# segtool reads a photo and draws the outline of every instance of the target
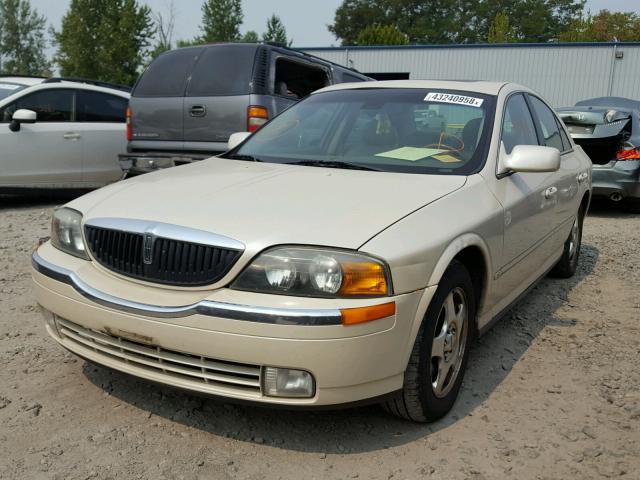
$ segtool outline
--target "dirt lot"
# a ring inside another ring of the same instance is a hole
[[[335,412],[295,413],[229,405],[167,390],[88,364],[63,351],[46,336],[30,287],[30,252],[37,238],[48,234],[49,217],[56,200],[0,197],[0,478],[16,479],[35,478],[252,479],[273,478],[450,479],[594,479],[618,477],[640,480],[640,215],[623,214],[598,205],[586,219],[583,250],[578,273],[572,280],[545,280],[474,347],[460,398],[451,414],[435,425],[415,425],[392,418],[375,406]]]

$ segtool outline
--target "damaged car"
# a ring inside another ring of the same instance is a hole
[[[592,177],[594,197],[606,198],[635,211],[640,211],[640,101],[618,97],[601,97],[578,102],[575,106],[558,109],[558,114],[564,122],[575,143],[581,146],[593,163]]]

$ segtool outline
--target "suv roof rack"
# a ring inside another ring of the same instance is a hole
[[[20,74],[0,74],[0,78],[15,77],[33,78],[44,79],[48,77],[38,75]]]
[[[100,87],[114,89],[129,93],[132,91],[132,87],[120,84],[113,83],[89,79],[78,77],[52,77],[47,79],[42,83],[58,83],[66,81],[67,82],[83,83]]]
[[[261,44],[275,47],[283,49],[307,57],[319,60],[330,64],[337,67],[357,73],[366,77],[367,76],[358,71],[357,69],[339,64],[325,59],[292,47],[280,42],[266,41],[262,41]]]

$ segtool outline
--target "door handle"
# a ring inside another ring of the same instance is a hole
[[[190,115],[193,117],[204,117],[206,114],[206,107],[203,105],[194,105],[190,107]]]
[[[82,138],[80,137],[82,136],[78,133],[72,132],[68,132],[63,134],[63,138],[66,139],[70,139],[74,140]]]
[[[578,182],[581,183],[587,180],[588,178],[588,173],[586,172],[581,172],[577,177]]]
[[[544,193],[545,198],[548,199],[552,198],[557,192],[557,188],[554,186],[547,188]]]

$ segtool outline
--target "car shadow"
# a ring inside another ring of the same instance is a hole
[[[83,372],[88,380],[114,397],[148,413],[151,418],[155,416],[215,435],[241,441],[297,451],[333,454],[348,454],[372,451],[399,446],[416,440],[428,438],[431,433],[445,429],[468,415],[474,415],[492,393],[504,380],[535,339],[547,325],[562,328],[572,328],[578,321],[557,318],[555,312],[567,303],[569,293],[592,272],[598,260],[599,252],[593,245],[583,245],[578,270],[572,278],[565,280],[545,278],[473,346],[471,351],[468,369],[458,399],[451,412],[439,421],[431,424],[414,424],[394,417],[377,406],[371,406],[341,410],[303,411],[286,411],[261,407],[228,404],[221,401],[197,396],[143,381],[131,376],[89,363],[84,363]]]
[[[635,212],[631,211],[623,205],[617,204],[605,199],[592,199],[587,216],[589,217],[619,219],[626,219],[639,216],[639,212]]]
[[[13,194],[0,194],[0,210],[41,207],[50,207],[65,203],[87,192],[87,190],[75,191],[60,192],[52,191],[35,191],[31,193]]]

